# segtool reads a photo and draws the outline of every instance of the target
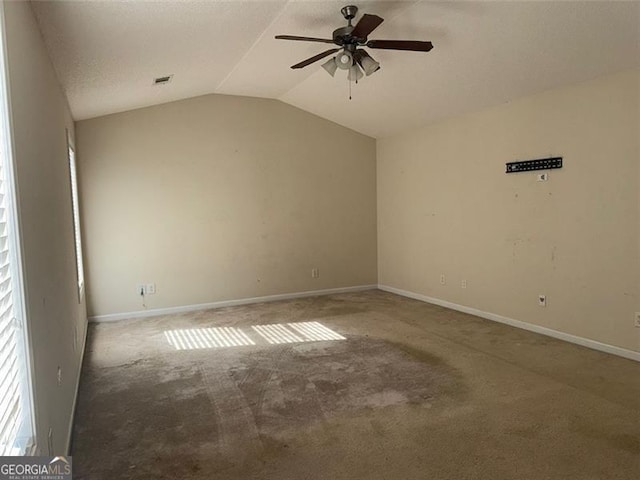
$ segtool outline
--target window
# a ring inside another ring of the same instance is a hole
[[[6,75],[6,60],[4,56],[4,18],[0,7],[0,456],[26,454],[33,445],[34,431],[31,382],[27,342],[27,326],[24,314],[24,298],[18,234],[11,143]]]
[[[76,164],[75,157],[75,152],[72,146],[69,137],[68,140],[68,152],[71,183],[72,205],[76,260],[77,274],[79,302],[82,302],[84,286],[83,259],[80,228],[79,201]]]

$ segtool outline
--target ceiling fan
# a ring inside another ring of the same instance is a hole
[[[359,9],[355,6],[351,5],[342,8],[341,13],[348,22],[347,26],[339,28],[334,31],[331,39],[286,35],[276,35],[276,39],[303,41],[334,44],[339,48],[332,48],[291,66],[292,69],[299,69],[307,66],[337,52],[336,56],[326,62],[321,66],[333,77],[338,68],[348,71],[348,81],[357,81],[364,76],[362,70],[368,76],[380,69],[380,64],[371,57],[362,47],[367,47],[373,49],[402,50],[428,52],[434,47],[431,41],[396,40],[368,40],[368,36],[385,20],[377,15],[364,14],[355,26],[351,24]]]

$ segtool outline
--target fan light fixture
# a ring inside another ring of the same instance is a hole
[[[334,77],[338,68],[348,71],[347,76],[349,83],[349,99],[351,99],[351,82],[359,83],[357,82],[363,78],[365,73],[368,76],[380,69],[380,64],[371,57],[368,53],[361,49],[351,48],[346,48],[338,52],[336,56],[321,65],[329,75]]]
[[[331,58],[323,64],[322,63],[322,68],[324,68],[330,76],[334,76],[336,71],[338,67],[335,56]]]
[[[376,61],[364,50],[361,49],[356,51],[356,59],[357,63],[361,66],[367,76],[369,76],[373,73],[380,69],[380,64]]]
[[[361,70],[357,63],[354,63],[350,68],[347,77],[349,81],[356,81],[356,82],[361,79],[364,75]]]
[[[322,65],[329,75],[334,76],[338,68],[348,71],[348,79],[351,81],[359,81],[365,74],[368,76],[380,69],[380,64],[376,61],[364,50],[359,49],[352,53],[348,50],[344,50],[333,57]],[[364,69],[364,75],[362,72]]]
[[[335,57],[336,61],[337,67],[341,69],[346,70],[350,69],[353,64],[353,56],[348,50],[344,50]]]

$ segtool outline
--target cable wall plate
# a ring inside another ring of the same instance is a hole
[[[545,170],[562,168],[563,164],[563,157],[553,157],[551,158],[531,160],[512,162],[506,163],[506,173],[512,173],[532,171],[541,170]]]

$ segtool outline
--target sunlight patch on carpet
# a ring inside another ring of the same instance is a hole
[[[242,329],[233,327],[179,329],[164,331],[164,335],[168,343],[177,350],[189,350],[223,348],[256,345],[255,341],[246,333]],[[302,322],[282,324],[258,325],[251,326],[251,331],[257,335],[256,339],[272,345],[319,341],[328,341],[345,340],[346,338],[318,322]]]
[[[177,350],[186,350],[203,349],[255,345],[255,342],[239,329],[231,327],[223,327],[219,328],[204,328],[186,329],[170,330],[164,332],[165,337],[169,343]]]

